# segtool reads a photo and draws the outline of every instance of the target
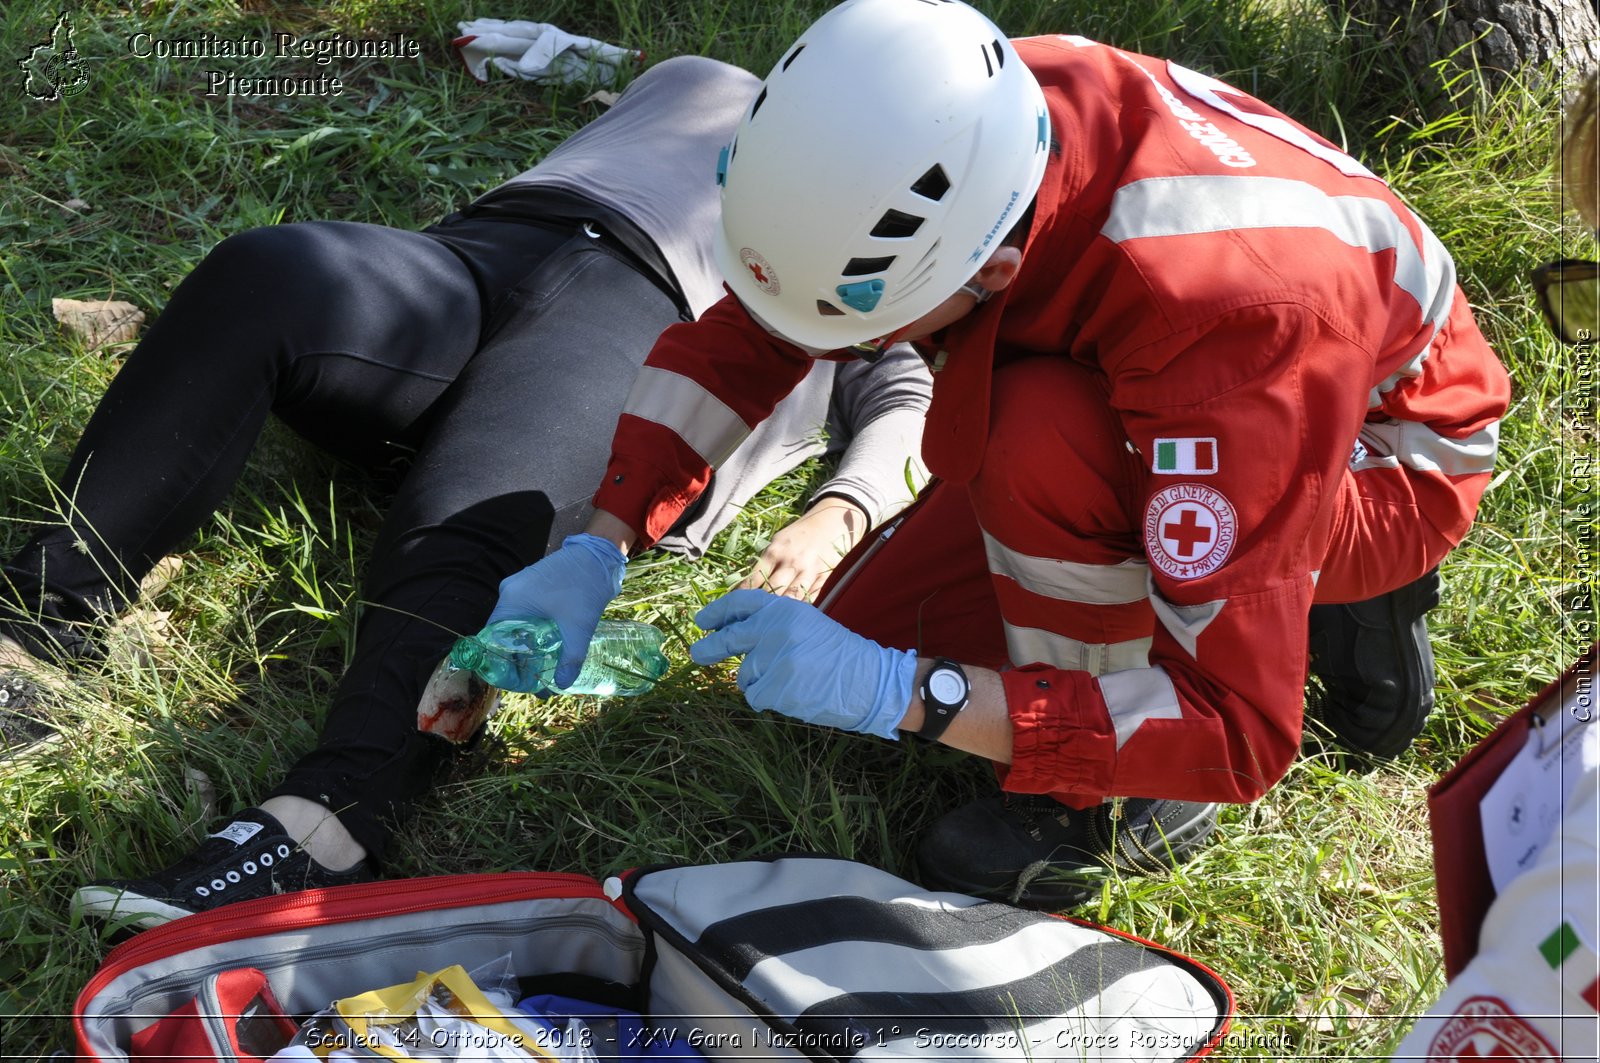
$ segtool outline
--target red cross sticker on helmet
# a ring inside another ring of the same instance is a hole
[[[1147,557],[1153,568],[1175,579],[1184,580],[1199,578],[1219,568],[1231,554],[1237,531],[1235,512],[1231,504],[1219,491],[1198,484],[1185,483],[1166,488],[1152,497],[1146,508],[1144,534]]]
[[[781,288],[776,273],[768,262],[760,253],[746,246],[740,250],[740,260],[750,273],[758,288],[770,295],[779,295]]]

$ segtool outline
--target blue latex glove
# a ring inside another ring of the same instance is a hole
[[[486,624],[508,619],[546,618],[557,622],[562,641],[561,659],[553,678],[556,686],[565,687],[576,681],[603,610],[620,591],[626,559],[614,543],[586,533],[566,537],[561,547],[534,564],[504,579],[499,586],[500,597]]]
[[[737,682],[753,709],[774,711],[812,723],[898,740],[897,728],[910,705],[916,668],[916,653],[885,648],[832,620],[811,604],[754,588],[733,591],[703,608],[694,620],[711,633],[690,646],[691,659],[704,666],[743,653]]]

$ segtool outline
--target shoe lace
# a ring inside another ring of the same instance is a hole
[[[1064,827],[1069,826],[1073,810],[1044,795],[1003,793],[1002,798],[1003,804],[1007,809],[1016,813],[1021,821],[1024,829],[1035,842],[1043,840],[1041,825],[1045,820],[1053,820]]]
[[[252,858],[242,853],[231,864],[217,865],[211,871],[212,876],[209,881],[203,880],[193,887],[193,893],[202,898],[209,898],[244,884],[247,878],[262,873],[270,874],[270,869],[277,863],[290,857],[294,850],[287,840],[280,840],[262,850]]]
[[[1096,817],[1093,825],[1095,833],[1110,861],[1126,870],[1155,874],[1172,869],[1172,861],[1166,836],[1156,815],[1157,802],[1148,800],[1132,800],[1125,798],[1113,798],[1104,808],[1103,814]],[[1140,829],[1155,826],[1155,837],[1148,841],[1140,836]]]

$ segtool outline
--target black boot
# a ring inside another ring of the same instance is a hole
[[[1323,688],[1311,698],[1313,711],[1348,750],[1373,757],[1391,758],[1403,752],[1422,729],[1434,703],[1435,672],[1425,613],[1439,603],[1440,580],[1437,569],[1388,594],[1355,604],[1313,606],[1310,612],[1310,669]]]
[[[1106,867],[1133,874],[1162,872],[1192,857],[1215,830],[1216,805],[1181,801],[1130,798],[1110,801],[1084,810],[1073,810],[1045,796],[1002,793],[958,808],[935,823],[919,844],[918,859],[923,883],[930,888],[992,898],[1027,907],[1053,909],[1079,904],[1097,892]]]

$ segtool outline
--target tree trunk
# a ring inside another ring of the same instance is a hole
[[[1600,24],[1594,0],[1343,0],[1344,10],[1401,49],[1407,68],[1418,74],[1442,60],[1450,72],[1477,69],[1490,90],[1501,85],[1509,74],[1537,75],[1549,66],[1567,83],[1600,66]]]

